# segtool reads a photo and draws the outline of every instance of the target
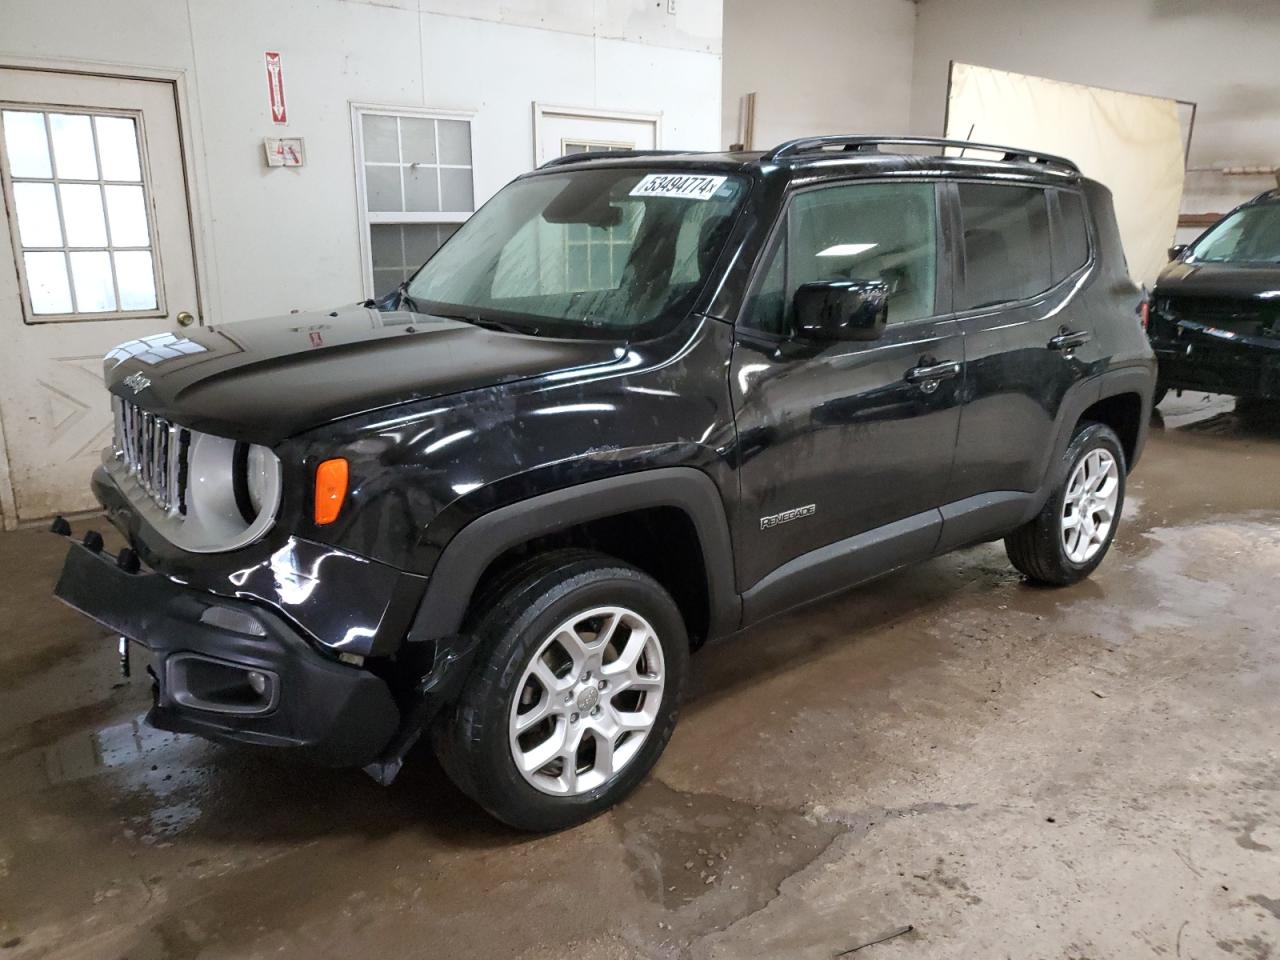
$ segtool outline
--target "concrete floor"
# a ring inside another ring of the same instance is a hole
[[[63,550],[52,536],[26,531],[0,537],[0,958],[498,957],[561,958],[828,958],[912,924],[915,931],[856,953],[864,958],[1280,958],[1280,617],[1280,432],[1245,428],[1223,401],[1171,397],[1132,484],[1121,538],[1094,580],[1063,591],[1023,585],[996,545],[981,546],[901,573],[698,654],[693,689],[673,742],[648,783],[617,811],[563,835],[528,839],[493,824],[460,797],[425,753],[387,790],[357,772],[323,772],[149,730],[139,722],[149,696],[145,680],[118,681],[111,642],[48,596]]]

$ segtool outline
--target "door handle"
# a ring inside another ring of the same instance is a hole
[[[1059,334],[1051,338],[1047,345],[1049,349],[1058,350],[1070,350],[1083,345],[1091,339],[1091,334],[1087,331],[1071,331],[1063,328]]]
[[[907,371],[906,378],[908,382],[921,384],[934,382],[958,376],[961,369],[961,364],[955,360],[941,363],[923,363]]]

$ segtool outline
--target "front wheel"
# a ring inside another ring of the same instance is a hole
[[[1264,429],[1272,429],[1280,425],[1280,399],[1272,398],[1244,397],[1236,397],[1234,409],[1237,416],[1244,424],[1250,427]]]
[[[1123,505],[1125,489],[1125,456],[1118,437],[1108,426],[1090,422],[1077,430],[1061,461],[1061,480],[1038,515],[1005,538],[1006,551],[1012,564],[1031,580],[1052,585],[1067,585],[1085,578],[1100,564],[1114,539]]]
[[[457,708],[438,725],[435,740],[443,766],[460,788],[498,819],[520,829],[549,832],[586,821],[619,801],[641,781],[661,754],[675,725],[690,647],[681,614],[668,593],[648,575],[629,565],[600,554],[572,549],[539,556],[502,576],[477,604],[479,615],[472,626],[480,643],[477,664],[462,691]]]

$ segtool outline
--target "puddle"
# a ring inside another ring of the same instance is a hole
[[[804,816],[800,811],[781,810],[714,795],[679,791],[653,777],[611,815],[625,852],[625,859],[640,894],[665,910],[665,925],[676,935],[702,933],[760,909],[776,896],[781,883],[821,856],[834,839],[848,829],[838,822]]]

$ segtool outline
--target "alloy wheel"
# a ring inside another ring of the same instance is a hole
[[[1107,542],[1116,519],[1120,486],[1119,466],[1114,456],[1106,449],[1093,449],[1076,464],[1068,482],[1061,520],[1062,545],[1067,558],[1074,564],[1085,564],[1094,558]]]
[[[636,756],[656,722],[665,684],[663,651],[655,630],[643,616],[622,606],[592,608],[563,621],[540,645],[523,673],[509,714],[509,740],[514,764],[526,781],[543,793],[559,796],[577,796],[606,784]]]

